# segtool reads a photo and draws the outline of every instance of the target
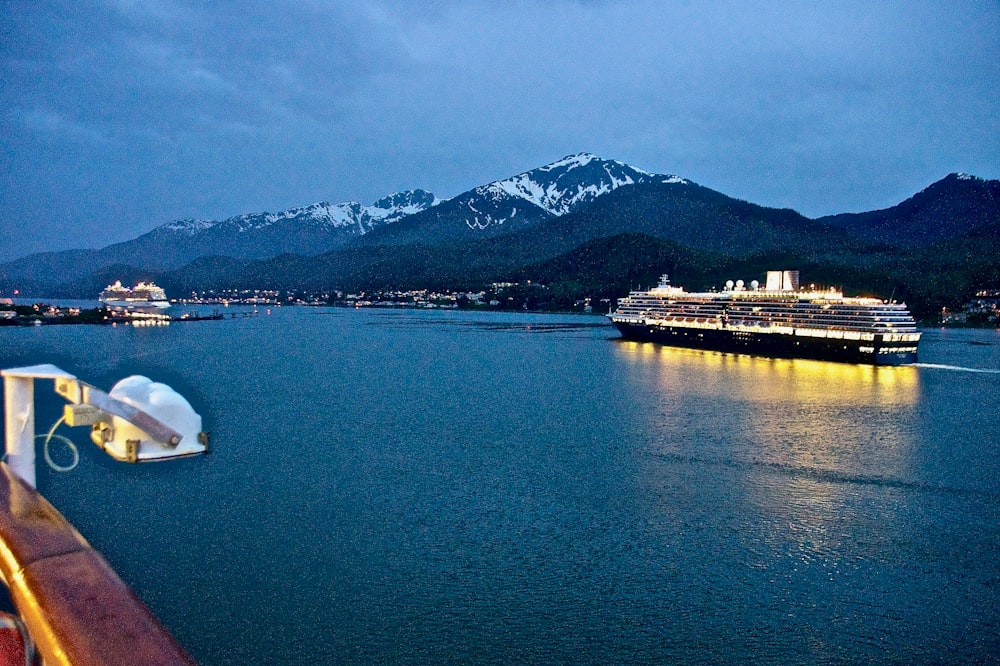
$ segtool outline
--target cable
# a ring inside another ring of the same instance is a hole
[[[77,447],[69,438],[62,435],[55,435],[54,432],[65,420],[65,415],[55,422],[46,435],[36,435],[36,439],[44,437],[44,445],[43,447],[44,457],[50,468],[58,472],[68,472],[73,470],[79,464],[79,453]],[[49,444],[52,438],[55,438],[63,441],[73,454],[73,462],[67,466],[61,466],[54,462],[49,453]]]

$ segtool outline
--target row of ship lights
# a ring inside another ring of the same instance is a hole
[[[727,280],[724,291],[731,292],[741,292],[746,291],[745,282],[741,279],[735,281],[731,280]],[[758,280],[752,280],[749,288],[753,291],[759,291],[760,284]],[[829,291],[832,295],[841,293],[834,287],[830,287]],[[816,292],[815,284],[809,284],[809,291]],[[665,274],[662,278],[663,282],[669,286],[669,280]],[[893,327],[893,323],[886,323],[889,328]],[[800,291],[805,291],[805,287],[800,287]],[[876,317],[875,320],[880,321],[881,317]],[[793,290],[779,290],[777,291],[795,291]],[[890,301],[882,301],[887,303]]]

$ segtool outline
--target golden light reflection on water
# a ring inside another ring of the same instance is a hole
[[[655,362],[659,372],[661,386],[665,389],[682,387],[687,391],[713,393],[724,387],[726,399],[776,405],[800,405],[822,403],[841,407],[853,405],[913,405],[919,399],[919,376],[916,368],[907,366],[877,366],[819,361],[804,359],[779,359],[678,348],[650,343],[623,341],[619,343],[622,358],[644,364]]]
[[[638,396],[638,417],[645,419],[648,438],[647,482],[656,487],[671,477],[676,461],[714,466],[745,481],[744,499],[784,518],[788,523],[817,526],[831,520],[849,488],[861,484],[904,481],[912,477],[914,462],[915,420],[911,417],[921,397],[918,368],[858,365],[798,359],[776,359],[682,349],[648,343],[622,341],[617,355],[645,395]]]

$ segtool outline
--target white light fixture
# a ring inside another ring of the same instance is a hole
[[[201,431],[202,419],[185,399],[168,386],[137,375],[120,380],[108,394],[80,380],[50,363],[0,371],[4,379],[7,463],[15,473],[31,485],[35,486],[35,464],[34,383],[36,379],[53,379],[55,391],[69,402],[64,411],[64,419],[69,426],[91,426],[91,440],[116,460],[130,462],[158,461],[208,453],[208,434]]]

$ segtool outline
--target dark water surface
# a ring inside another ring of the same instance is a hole
[[[103,554],[202,664],[431,663],[998,663],[1000,623],[1000,332],[929,329],[921,345],[921,367],[884,368],[719,355],[621,341],[603,318],[281,307],[253,318],[146,328],[78,326],[0,329],[0,368],[51,362],[104,389],[135,372],[172,385],[193,403],[213,436],[209,457],[135,467],[113,462],[90,445],[86,429],[60,429],[79,443],[81,464],[67,475],[39,466],[39,488]],[[36,388],[39,433],[58,418],[62,404],[45,381]]]

